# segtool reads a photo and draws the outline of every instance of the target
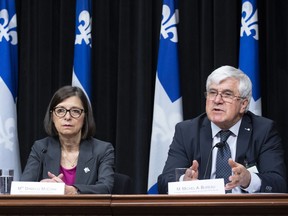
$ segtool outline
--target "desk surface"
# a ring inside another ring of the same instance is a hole
[[[229,194],[224,195],[63,195],[59,196],[49,195],[50,196],[32,195],[27,196],[19,195],[0,195],[0,215],[90,215],[255,215],[288,215],[288,194]]]

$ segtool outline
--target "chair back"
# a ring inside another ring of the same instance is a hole
[[[112,192],[112,194],[131,194],[132,192],[132,182],[131,178],[127,175],[120,173],[115,172],[114,177],[114,186]]]

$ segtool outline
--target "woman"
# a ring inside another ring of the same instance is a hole
[[[44,120],[44,127],[48,137],[35,142],[33,146],[26,165],[20,180],[25,181],[60,182],[65,182],[65,194],[111,194],[114,181],[114,149],[112,144],[93,138],[95,131],[95,124],[91,106],[84,92],[79,87],[64,86],[55,93],[50,102]]]

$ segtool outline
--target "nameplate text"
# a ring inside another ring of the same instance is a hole
[[[214,179],[196,180],[190,181],[170,182],[168,184],[168,194],[174,194],[172,195],[181,194],[225,194],[224,180],[225,179],[222,178],[218,179]]]
[[[13,181],[11,185],[11,190],[10,194],[19,195],[64,195],[65,191],[65,184],[63,183],[40,182],[31,182],[17,181]]]

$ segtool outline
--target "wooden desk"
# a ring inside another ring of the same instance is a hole
[[[188,215],[255,215],[288,215],[288,194],[238,194],[232,194],[230,195],[176,195],[161,195],[115,196],[112,197],[111,206],[113,215]]]
[[[288,194],[242,194],[240,195],[232,194],[230,195],[150,195],[85,195],[41,196],[37,195],[33,196],[0,195],[0,215],[89,215],[158,215],[228,215],[288,215]]]
[[[56,196],[52,195],[46,196],[35,195],[31,196],[13,195],[0,195],[0,215],[43,215],[107,215],[111,215],[111,195],[61,195]]]

